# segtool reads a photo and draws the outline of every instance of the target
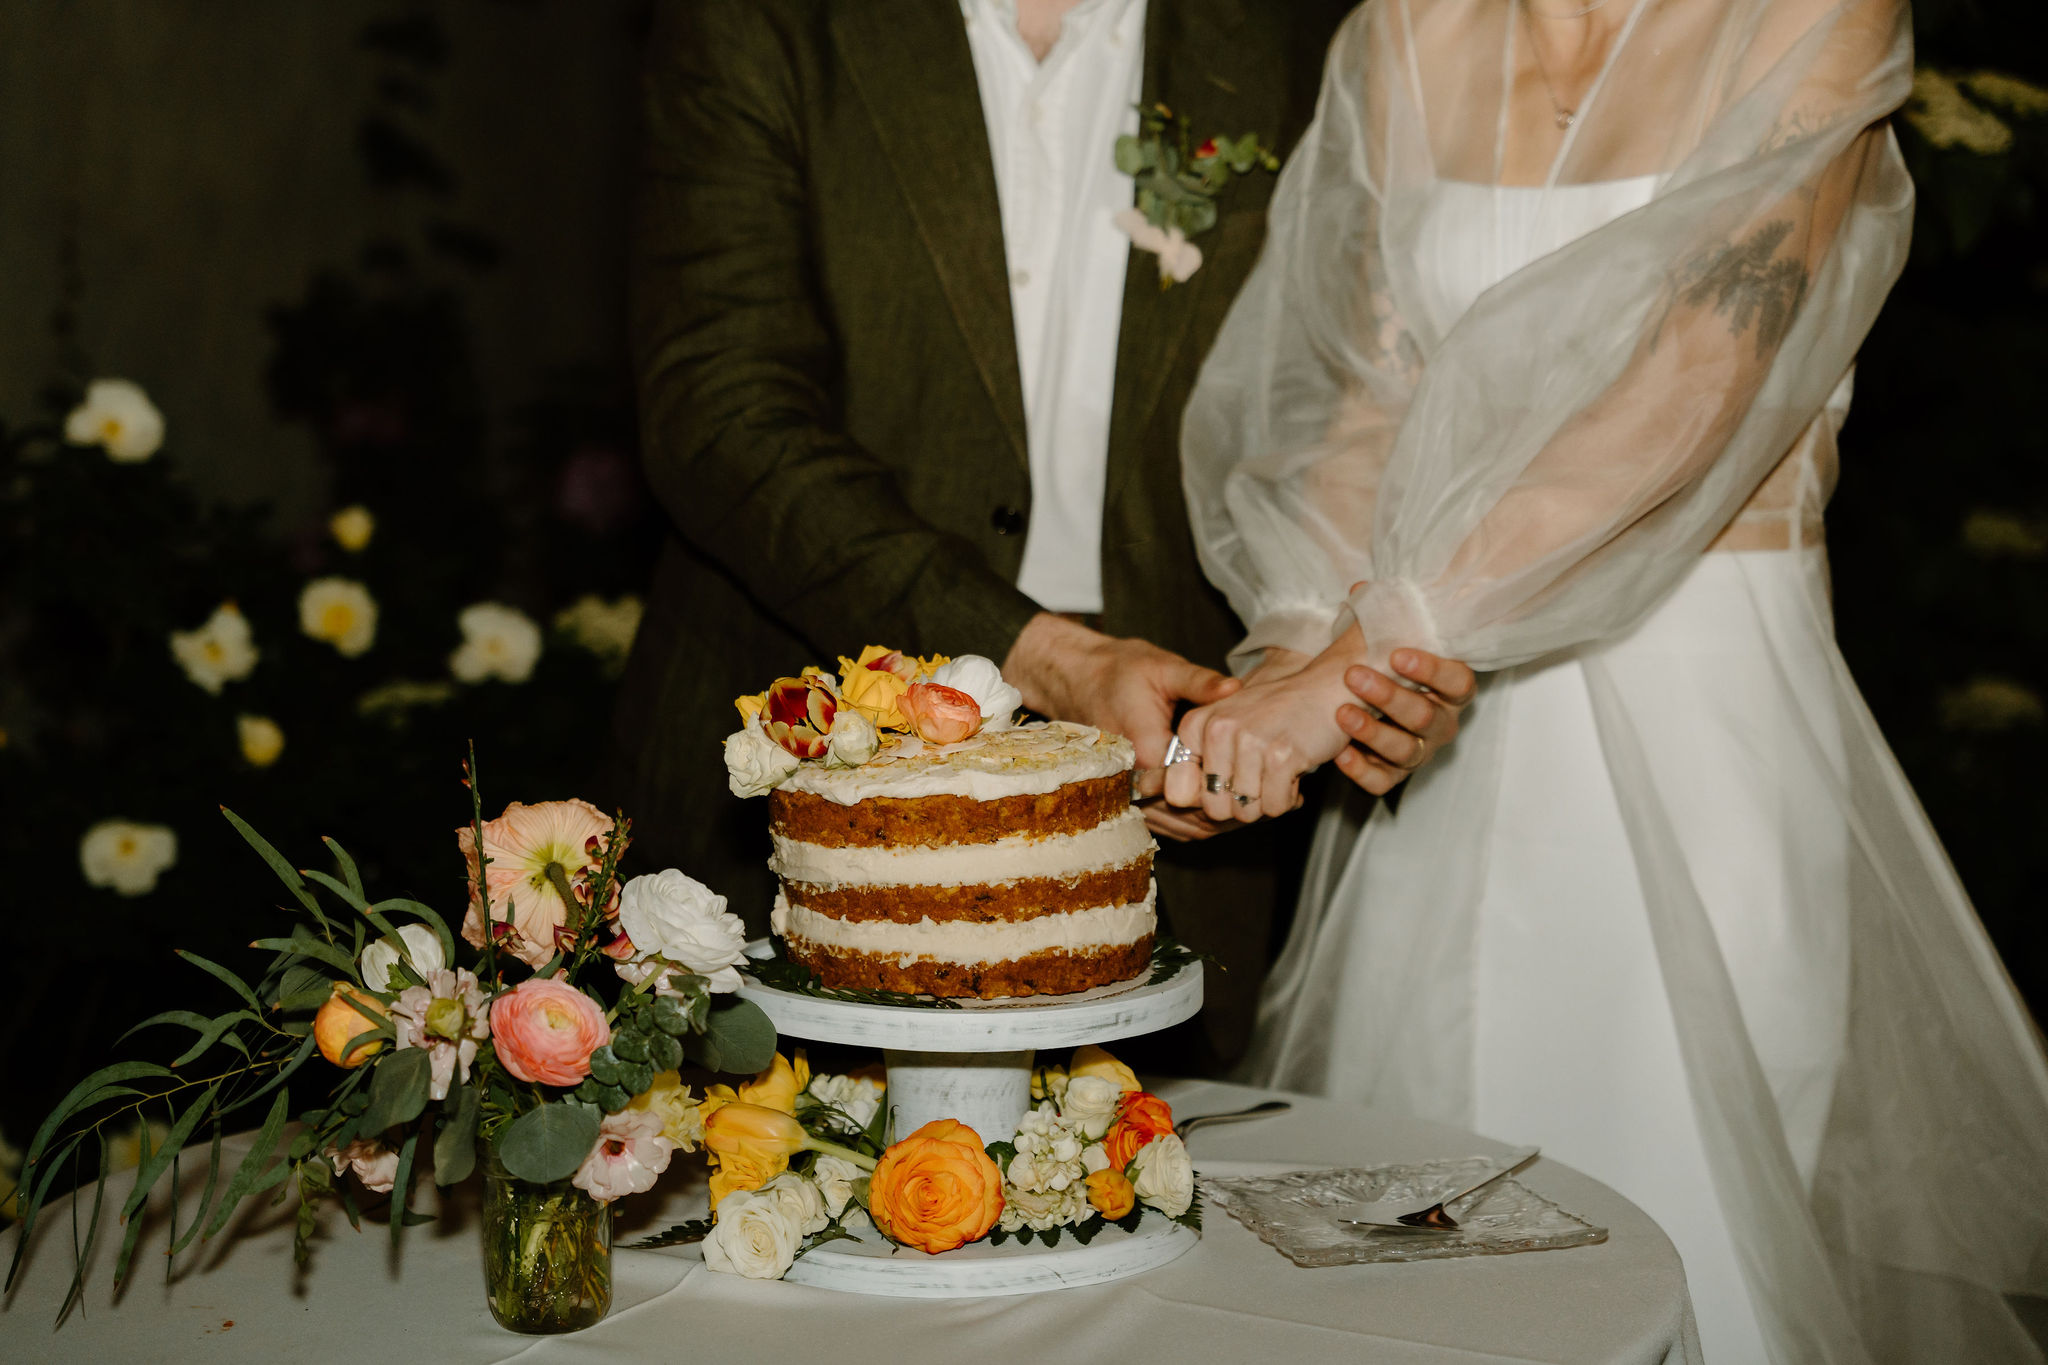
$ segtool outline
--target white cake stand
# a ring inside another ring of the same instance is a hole
[[[1030,1075],[1036,1050],[1115,1041],[1161,1030],[1196,1015],[1202,1003],[1202,965],[1190,961],[1163,983],[1148,984],[1149,976],[1068,996],[961,1002],[956,1010],[842,1002],[787,992],[748,979],[740,994],[761,1007],[783,1036],[882,1049],[895,1134],[904,1135],[937,1118],[953,1118],[971,1127],[985,1143],[1008,1139],[1030,1106]],[[1148,1209],[1134,1233],[1107,1225],[1085,1247],[1065,1235],[1058,1246],[978,1243],[938,1257],[893,1247],[878,1236],[824,1245],[796,1262],[786,1278],[832,1289],[908,1297],[967,1297],[1017,1294],[1106,1282],[1146,1271],[1184,1254],[1198,1238],[1193,1231]],[[767,957],[773,950],[765,938],[749,945],[750,956]]]

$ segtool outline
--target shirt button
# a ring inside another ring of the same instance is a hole
[[[1012,284],[1019,288],[1027,288],[1031,282],[1031,276],[1028,270],[1020,269],[1013,272],[1012,277]]]
[[[991,524],[998,535],[1008,536],[1022,533],[1026,527],[1026,518],[1019,509],[1008,505],[996,508],[991,517]]]

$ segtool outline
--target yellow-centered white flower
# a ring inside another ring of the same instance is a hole
[[[250,624],[233,601],[221,604],[201,626],[190,632],[172,632],[169,639],[171,653],[190,680],[210,694],[219,695],[225,683],[246,678],[257,664],[261,652],[254,646]]]
[[[375,518],[365,506],[355,504],[336,512],[328,523],[330,534],[343,549],[351,553],[358,553],[365,549],[372,539],[375,531]]]
[[[298,600],[301,630],[310,637],[330,644],[344,657],[359,657],[374,644],[378,615],[377,604],[362,583],[337,577],[325,577],[308,583]]]
[[[237,718],[237,730],[240,749],[244,759],[254,767],[265,768],[276,762],[285,746],[285,736],[280,726],[268,717],[244,714]]]
[[[523,612],[501,603],[483,602],[464,609],[457,618],[464,642],[449,658],[450,670],[459,681],[474,684],[493,679],[519,685],[530,678],[542,650],[542,635],[539,626]]]
[[[610,603],[595,594],[587,594],[556,614],[554,627],[604,662],[609,669],[623,665],[634,641],[644,612],[644,604],[638,596],[626,595]]]
[[[164,419],[142,388],[129,380],[101,379],[90,383],[84,401],[66,416],[65,438],[73,444],[101,446],[116,462],[138,462],[149,459],[161,446],[165,431]]]
[[[154,890],[161,874],[177,863],[177,838],[169,827],[112,819],[96,823],[82,837],[79,850],[81,868],[87,884],[111,889],[124,896],[141,896]]]

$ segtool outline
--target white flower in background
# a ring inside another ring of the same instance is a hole
[[[516,684],[529,680],[542,650],[542,633],[536,622],[516,608],[493,602],[483,602],[464,609],[457,618],[464,642],[449,658],[450,670],[459,681],[474,684],[493,679]]]
[[[811,1174],[828,1214],[833,1218],[840,1218],[853,1200],[855,1182],[861,1179],[865,1173],[854,1163],[847,1159],[822,1153],[816,1159]]]
[[[1980,155],[1994,155],[2008,150],[2014,138],[2010,127],[1988,110],[1971,100],[1954,78],[1932,68],[1921,67],[1916,70],[1911,94],[1903,115],[1935,148],[1961,147]]]
[[[741,918],[726,911],[727,900],[678,870],[669,869],[659,873],[636,877],[626,883],[621,894],[617,923],[634,948],[634,959],[618,966],[619,975],[636,985],[654,972],[684,971],[708,978],[712,993],[735,992],[742,983],[736,965],[744,956],[747,935]]]
[[[707,1269],[758,1279],[779,1280],[789,1269],[804,1238],[799,1226],[787,1213],[780,1200],[759,1191],[734,1191],[721,1199],[715,1225],[701,1246]]]
[[[79,857],[85,880],[92,886],[111,888],[123,896],[140,896],[153,891],[161,874],[176,864],[178,839],[169,827],[111,819],[93,825],[81,839]]]
[[[1073,1126],[1082,1137],[1091,1142],[1098,1141],[1104,1136],[1115,1119],[1123,1094],[1121,1087],[1114,1081],[1100,1075],[1084,1075],[1071,1079],[1060,1106],[1061,1117]]]
[[[467,1083],[479,1044],[489,1038],[488,1014],[482,988],[470,970],[420,967],[425,984],[401,990],[391,1010],[396,1049],[423,1048],[430,1053],[429,1099],[443,1101],[454,1084]],[[425,952],[408,939],[415,963],[421,963]],[[441,952],[438,940],[433,940],[432,957],[438,960]],[[402,926],[401,937],[421,926]],[[390,966],[383,967],[388,981]]]
[[[448,964],[438,937],[425,924],[410,923],[398,926],[398,936],[404,944],[404,957],[424,980],[430,973],[445,970]],[[370,990],[379,992],[402,989],[405,982],[391,982],[390,975],[400,960],[400,950],[380,937],[367,944],[357,961],[363,984]]]
[[[1962,83],[1974,98],[2021,116],[2036,116],[2048,113],[2048,90],[2006,73],[1991,71],[1979,71],[1962,78]]]
[[[338,1150],[330,1148],[326,1153],[338,1177],[352,1170],[365,1189],[377,1193],[387,1193],[394,1187],[400,1156],[398,1151],[387,1148],[376,1139],[359,1139]]]
[[[1194,1194],[1194,1173],[1191,1158],[1182,1140],[1173,1133],[1157,1136],[1141,1147],[1132,1163],[1130,1174],[1135,1192],[1139,1199],[1172,1218],[1177,1218],[1184,1214],[1192,1203]]]
[[[267,717],[244,714],[237,718],[237,729],[239,746],[244,759],[254,767],[265,768],[275,763],[280,756],[285,744],[284,732],[275,721]]]
[[[758,713],[749,717],[744,728],[728,737],[724,743],[724,755],[728,773],[729,788],[732,794],[743,799],[766,795],[799,769],[802,762],[764,734]]]
[[[813,1074],[805,1092],[814,1101],[841,1111],[846,1117],[828,1116],[825,1121],[842,1131],[862,1132],[871,1123],[881,1104],[885,1088],[882,1083],[869,1078],[834,1074]]]
[[[603,1204],[650,1189],[669,1163],[674,1146],[662,1135],[660,1118],[650,1112],[629,1109],[603,1117],[597,1143],[570,1181]]]
[[[355,706],[358,714],[368,719],[380,720],[394,727],[404,724],[413,709],[444,705],[456,696],[455,684],[445,680],[421,681],[406,679],[395,679],[359,696]]]
[[[645,605],[639,597],[626,594],[610,604],[596,594],[585,594],[554,617],[554,627],[577,644],[599,658],[610,671],[623,667],[641,623]]]
[[[852,707],[842,707],[837,712],[828,735],[826,766],[834,768],[858,767],[872,760],[880,749],[880,733],[870,719]]]
[[[1188,241],[1180,228],[1162,229],[1152,224],[1141,210],[1134,207],[1122,210],[1113,217],[1114,225],[1129,237],[1138,249],[1151,252],[1158,256],[1161,280],[1183,283],[1199,270],[1203,262],[1203,254],[1199,248]]]
[[[90,383],[84,401],[67,415],[64,437],[73,444],[102,446],[116,462],[138,462],[149,459],[161,446],[165,430],[164,419],[141,387],[127,380],[103,379]]]
[[[802,1235],[808,1236],[824,1229],[830,1221],[826,1198],[817,1185],[802,1175],[786,1171],[761,1186],[761,1193],[778,1201],[783,1211],[798,1228]]]
[[[188,632],[172,632],[169,638],[171,653],[191,681],[213,695],[219,695],[225,683],[246,678],[253,670],[261,654],[253,644],[251,626],[234,602],[222,603],[198,629]]]
[[[1081,1156],[1087,1144],[1074,1125],[1059,1116],[1050,1103],[1043,1103],[1023,1117],[1013,1143],[1015,1154],[1006,1173],[1007,1183],[1025,1192],[1057,1192],[1082,1185],[1087,1173]]]
[[[336,577],[326,577],[309,582],[298,599],[301,630],[311,638],[332,644],[343,657],[359,657],[374,643],[378,616],[378,606],[361,582]]]
[[[1944,728],[1988,733],[2041,724],[2048,716],[2042,697],[2026,685],[2007,678],[1985,676],[1971,679],[1964,687],[1944,692],[1940,700],[1941,722]]]
[[[1971,513],[1964,523],[1961,537],[1968,549],[1985,558],[2039,559],[2048,553],[2048,526],[2008,513],[1981,509]]]
[[[375,518],[366,507],[356,503],[337,512],[329,519],[328,528],[334,540],[348,553],[361,553],[372,540],[376,527]]]
[[[943,665],[933,672],[930,681],[953,688],[970,696],[978,704],[983,721],[982,733],[996,733],[1011,728],[1016,712],[1024,705],[1020,690],[1005,681],[998,665],[983,656],[963,655]]]
[[[1076,1183],[1057,1190],[1026,1190],[1006,1185],[1004,1189],[1004,1206],[1000,1215],[1000,1226],[1008,1233],[1027,1227],[1037,1231],[1082,1223],[1094,1212],[1086,1197],[1085,1185]]]

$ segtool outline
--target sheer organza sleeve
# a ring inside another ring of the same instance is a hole
[[[1274,240],[1210,359],[1188,417],[1186,478],[1206,565],[1252,626],[1243,654],[1276,644],[1317,648],[1355,616],[1375,657],[1410,644],[1497,669],[1627,629],[1675,584],[1824,408],[1903,263],[1912,194],[1883,118],[1910,88],[1910,49],[1896,0],[1760,8],[1751,26],[1703,49],[1698,97],[1660,106],[1672,125],[1651,161],[1659,186],[1648,204],[1534,261],[1485,292],[1439,337],[1401,320],[1424,285],[1405,270],[1427,248],[1413,203],[1430,192],[1446,159],[1481,160],[1429,128],[1433,81],[1408,6],[1367,6],[1333,50],[1312,158],[1292,165],[1276,203]],[[1574,131],[1558,173],[1588,184],[1601,178],[1596,156],[1639,171],[1645,140],[1594,126]],[[1604,108],[1646,109],[1610,89]],[[1602,79],[1625,87],[1631,68],[1620,66]],[[1389,94],[1357,100],[1360,83]]]

